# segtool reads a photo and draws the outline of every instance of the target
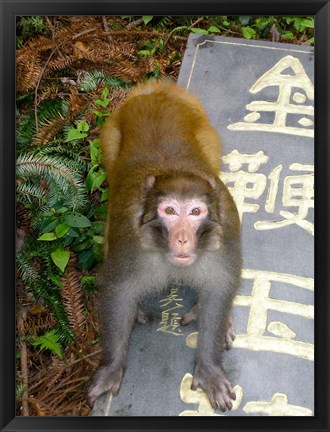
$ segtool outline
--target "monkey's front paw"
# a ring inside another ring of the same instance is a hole
[[[102,366],[98,368],[93,377],[88,391],[88,402],[91,407],[93,406],[97,398],[106,392],[111,391],[114,396],[118,395],[120,388],[124,372],[124,367],[119,367],[115,368],[110,365]]]
[[[198,311],[196,303],[181,319],[180,324],[183,326],[185,326],[189,324],[193,321],[196,321],[198,317]]]
[[[140,324],[144,324],[148,323],[149,320],[147,316],[142,310],[141,308],[138,308],[136,317],[136,321]]]
[[[211,369],[196,366],[192,383],[191,388],[192,390],[196,390],[199,385],[206,393],[213,408],[215,409],[218,407],[225,411],[226,409],[231,410],[233,405],[232,404],[232,400],[236,400],[236,395],[230,383],[226,377],[224,370],[220,367],[214,365]]]

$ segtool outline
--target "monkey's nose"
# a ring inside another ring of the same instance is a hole
[[[177,240],[180,244],[182,246],[188,243],[189,241],[189,236],[186,230],[181,230],[178,232],[177,239]]]

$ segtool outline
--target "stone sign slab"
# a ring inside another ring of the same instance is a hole
[[[238,396],[231,412],[213,410],[202,390],[192,391],[190,387],[198,327],[195,323],[185,327],[179,327],[179,319],[193,302],[193,296],[187,287],[172,287],[158,299],[154,299],[144,306],[152,320],[146,325],[136,324],[132,335],[127,369],[119,396],[104,395],[95,404],[93,415],[124,416],[314,416],[314,284],[314,218],[314,127],[314,53],[311,47],[199,35],[190,35],[178,82],[200,98],[214,127],[218,130],[223,142],[223,161],[221,177],[231,191],[239,210],[242,226],[243,260],[242,284],[235,301],[233,314],[236,336],[233,349],[225,353],[225,367]]]

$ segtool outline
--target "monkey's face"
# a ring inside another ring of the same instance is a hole
[[[208,210],[206,203],[199,199],[194,199],[180,200],[173,198],[166,198],[158,203],[157,212],[158,216],[167,230],[167,235],[169,258],[173,264],[181,266],[187,266],[191,264],[195,261],[198,241],[197,236],[198,230],[202,223],[207,218]]]
[[[192,265],[203,251],[214,251],[220,247],[221,229],[218,221],[216,205],[212,186],[206,181],[191,175],[182,176],[160,177],[149,182],[149,188],[142,219],[143,235],[143,246],[149,249],[161,251],[175,266],[182,267]]]

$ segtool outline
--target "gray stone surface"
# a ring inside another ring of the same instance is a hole
[[[283,44],[218,37],[190,35],[178,82],[201,99],[213,124],[218,130],[223,142],[223,157],[222,177],[232,192],[241,214],[244,263],[242,285],[234,307],[234,320],[237,337],[232,350],[226,353],[225,365],[232,383],[236,387],[237,399],[232,412],[213,411],[201,390],[191,391],[189,387],[190,375],[193,371],[194,349],[197,327],[193,324],[185,328],[178,327],[178,316],[182,316],[192,302],[190,290],[172,288],[159,299],[155,299],[146,306],[153,320],[145,326],[136,325],[132,334],[128,366],[119,396],[113,399],[107,395],[100,399],[94,409],[93,415],[130,416],[224,415],[229,416],[314,415],[313,336],[314,332],[313,285],[314,268],[313,227],[314,142],[313,137],[313,80],[314,57],[312,48]]]

